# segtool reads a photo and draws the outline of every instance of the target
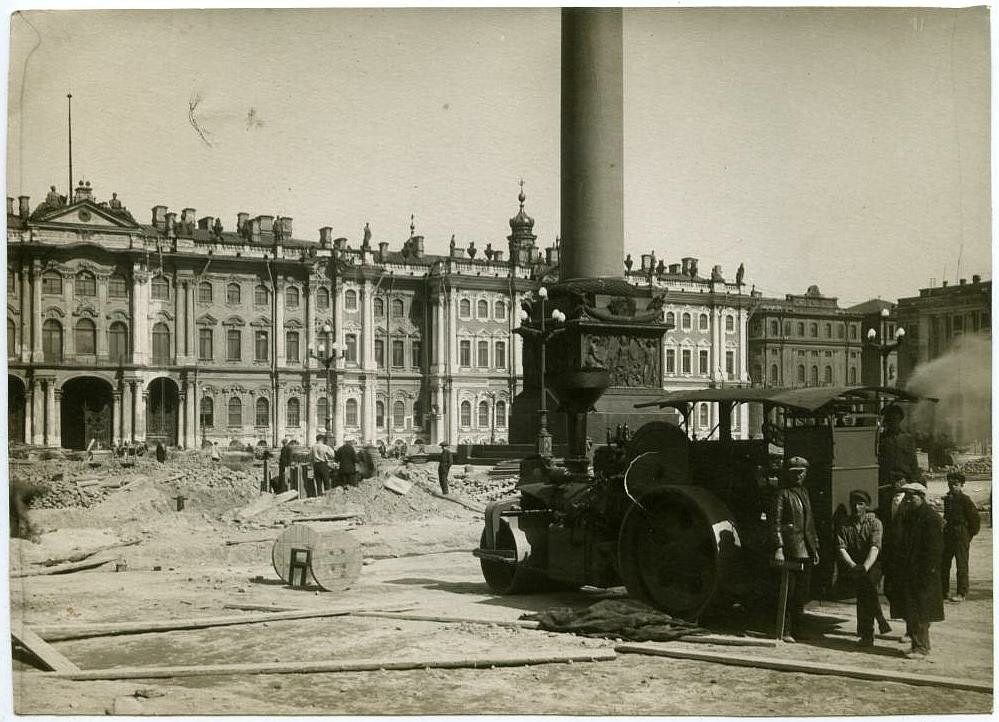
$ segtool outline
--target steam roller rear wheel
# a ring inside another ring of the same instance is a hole
[[[641,499],[642,506],[633,505],[626,514],[621,529],[619,541],[619,563],[622,578],[630,595],[677,617],[693,618],[709,603],[716,585],[716,558],[713,533],[706,519],[694,503],[687,499],[670,495],[652,494]]]
[[[522,562],[507,562],[485,559],[480,559],[480,564],[484,579],[492,591],[501,595],[535,593],[567,588],[551,580],[538,571],[527,566]],[[516,553],[516,543],[513,532],[508,524],[502,523],[497,531],[494,549]],[[480,538],[480,548],[486,548],[486,534],[484,530]]]

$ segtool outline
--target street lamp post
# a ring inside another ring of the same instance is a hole
[[[490,418],[491,422],[490,427],[490,444],[495,445],[496,414],[496,400],[497,394],[491,391],[487,391],[486,394],[491,400],[490,413]]]
[[[887,308],[883,308],[881,312],[880,333],[873,327],[867,330],[866,341],[869,348],[879,353],[881,364],[881,386],[888,387],[888,360],[891,354],[897,351],[902,344],[906,333],[904,328],[900,326],[896,329],[893,340],[888,338],[886,323],[890,313]],[[896,374],[896,386],[897,384],[897,372]],[[879,336],[882,340],[878,341]]]
[[[327,410],[326,421],[326,432],[329,436],[333,433],[332,422],[335,405],[335,387],[334,383],[335,365],[337,359],[344,357],[345,353],[332,338],[333,329],[331,324],[327,322],[323,326],[324,340],[317,349],[314,344],[310,344],[308,351],[311,358],[315,359],[323,366],[325,371]]]
[[[558,326],[566,321],[566,315],[556,308],[551,314],[551,319],[555,326],[546,328],[547,313],[546,308],[548,293],[547,289],[543,286],[538,289],[537,294],[540,309],[538,330],[521,325],[517,330],[522,336],[538,338],[540,348],[540,360],[539,377],[540,385],[539,426],[537,434],[536,449],[538,457],[547,459],[552,457],[552,440],[547,428],[546,377],[546,344],[553,337],[565,331],[565,326]],[[519,315],[522,322],[529,320],[529,314],[522,308]]]

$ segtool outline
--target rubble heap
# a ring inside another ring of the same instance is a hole
[[[990,456],[970,460],[960,465],[959,470],[968,475],[974,474],[991,475],[992,471],[992,461]]]

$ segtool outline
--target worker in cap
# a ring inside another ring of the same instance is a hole
[[[439,483],[442,494],[448,495],[449,491],[449,473],[453,462],[454,456],[449,447],[446,441],[440,441],[441,452],[438,470]]]
[[[846,579],[854,588],[856,600],[857,631],[860,647],[874,647],[874,621],[878,621],[880,634],[885,634],[892,631],[882,612],[877,590],[882,574],[880,554],[882,546],[883,529],[881,521],[869,510],[871,498],[868,492],[862,489],[851,490],[848,498],[850,514],[839,525],[836,531],[835,544]]]
[[[942,593],[949,601],[957,603],[964,601],[969,592],[969,552],[971,539],[980,531],[980,518],[976,504],[964,493],[965,475],[960,470],[953,470],[947,476],[949,491],[943,498],[944,504],[943,552],[941,567]],[[957,588],[954,597],[948,597],[951,565],[952,560],[956,561]]]
[[[287,482],[285,470],[291,466],[293,455],[293,448],[289,441],[288,437],[283,437],[279,456],[279,473],[278,478],[275,484],[275,491],[282,492],[287,490]]]
[[[787,617],[784,629],[779,631],[784,642],[794,642],[795,629],[800,631],[805,605],[811,599],[809,594],[811,568],[819,563],[819,547],[812,508],[808,491],[804,484],[808,469],[808,460],[802,457],[796,456],[787,460],[784,473],[784,484],[774,497],[772,509],[768,517],[771,543],[774,549],[772,562],[780,571],[781,576],[787,574],[786,610],[778,609],[778,619]]]
[[[898,552],[894,562],[897,566],[893,573],[896,579],[893,583],[895,598],[892,602],[893,613],[897,610],[906,623],[906,634],[911,640],[911,649],[905,656],[911,659],[921,659],[928,656],[931,648],[929,630],[932,622],[944,620],[943,597],[941,585],[941,561],[943,553],[942,521],[939,515],[925,500],[927,489],[921,482],[908,482],[901,487],[904,495],[903,506],[905,510],[900,516],[902,527]]]
[[[904,418],[904,412],[900,406],[893,404],[886,408],[882,416],[882,428],[878,442],[879,486],[890,486],[893,473],[898,473],[907,481],[914,481],[920,479],[920,474],[916,456],[915,443],[911,435],[901,429],[901,424]]]

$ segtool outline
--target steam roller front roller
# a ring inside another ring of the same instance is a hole
[[[696,619],[710,604],[724,585],[724,576],[731,550],[739,546],[738,536],[725,508],[710,492],[694,487],[672,486],[643,495],[625,514],[620,531],[618,550],[619,571],[629,595],[679,618]]]
[[[550,579],[540,570],[530,565],[531,546],[516,517],[498,518],[498,511],[491,513],[491,503],[486,511],[486,527],[481,534],[479,548],[475,553],[479,558],[483,577],[492,592],[502,595],[538,593],[573,588],[572,585]],[[495,528],[490,528],[493,519],[497,519]],[[505,506],[510,506],[501,502],[493,502]]]

